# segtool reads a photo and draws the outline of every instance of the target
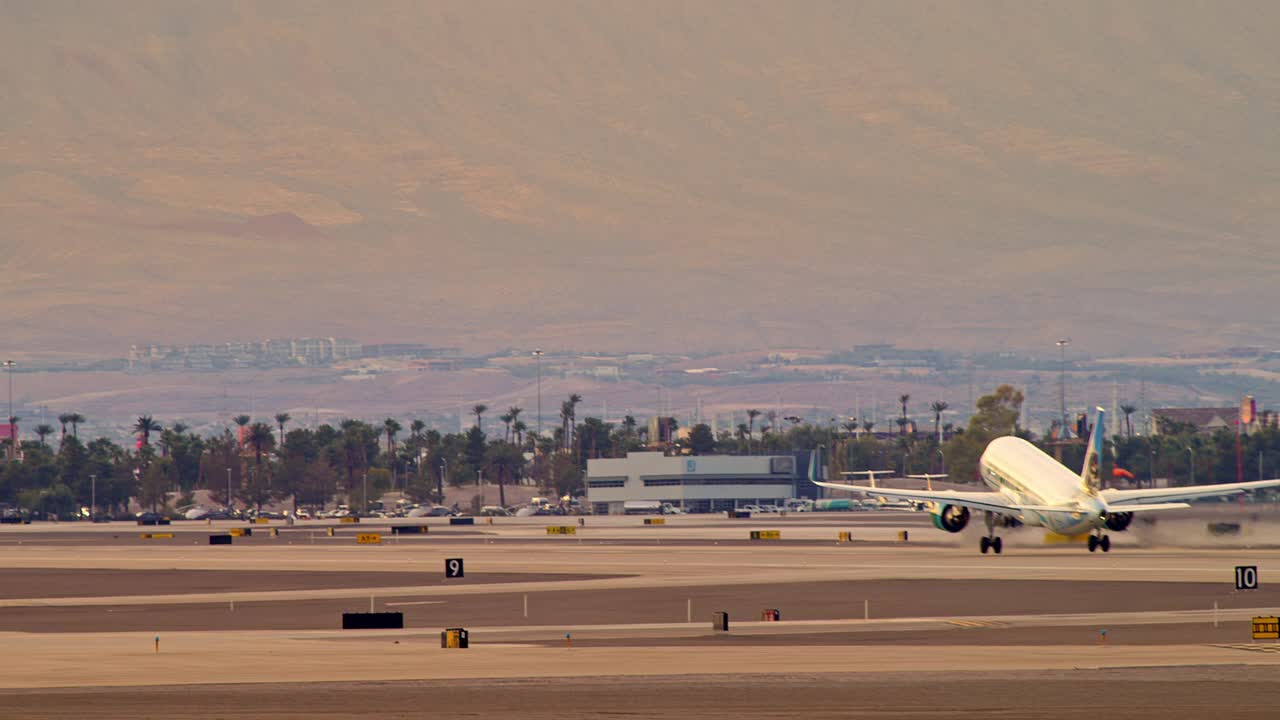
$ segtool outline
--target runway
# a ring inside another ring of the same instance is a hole
[[[109,687],[131,688],[160,702],[177,685],[225,684],[261,703],[266,715],[292,710],[255,689],[257,683],[276,683],[289,696],[358,695],[376,682],[390,708],[423,696],[455,698],[453,707],[496,713],[536,679],[594,703],[612,703],[629,690],[652,696],[652,712],[751,718],[759,706],[707,705],[681,692],[660,691],[681,679],[684,686],[754,696],[747,689],[772,683],[777,691],[764,706],[817,718],[840,708],[823,699],[864,688],[854,700],[896,716],[963,717],[966,712],[1021,718],[1015,698],[1030,696],[1018,677],[1029,670],[1055,673],[1058,689],[1083,687],[1094,674],[1129,678],[1115,692],[1166,710],[1164,718],[1195,706],[1185,684],[1172,679],[1221,672],[1253,696],[1279,699],[1262,680],[1280,663],[1280,646],[1249,642],[1249,618],[1280,609],[1280,591],[1268,581],[1280,572],[1280,550],[1250,539],[1270,536],[1262,526],[1226,547],[1147,545],[1139,537],[1118,536],[1110,554],[1046,544],[1036,533],[1008,533],[1005,555],[978,555],[972,538],[926,528],[927,516],[913,513],[818,515],[745,521],[706,517],[675,518],[665,526],[643,526],[638,517],[588,518],[571,536],[546,536],[546,525],[569,525],[573,518],[498,519],[454,535],[441,525],[422,536],[386,536],[382,545],[356,545],[355,533],[378,532],[376,525],[337,528],[331,538],[321,525],[282,527],[278,537],[259,532],[227,548],[207,545],[207,535],[224,529],[216,524],[172,527],[174,538],[144,541],[135,526],[0,528],[0,566],[10,580],[0,594],[0,638],[9,654],[24,661],[0,677],[0,704],[32,710],[34,717],[72,716],[76,697],[118,698]],[[996,683],[1002,699],[992,705],[949,702],[941,715],[896,694],[935,696],[939,688]],[[404,612],[406,630],[342,631],[338,629],[341,612],[376,610]],[[444,627],[468,627],[473,645],[465,651],[439,648],[439,632]],[[1235,564],[1257,565],[1262,587],[1238,592],[1233,585]],[[462,582],[442,577],[446,558],[465,558],[467,577]],[[355,717],[358,705],[314,709],[319,716]],[[586,707],[560,707],[542,717],[590,717]],[[713,632],[712,611],[729,612],[730,632]],[[780,529],[781,539],[748,541],[747,534],[756,529]],[[459,695],[458,687],[497,688],[473,698]],[[761,610],[777,607],[782,622],[761,622]],[[854,533],[855,542],[836,542],[839,531]]]

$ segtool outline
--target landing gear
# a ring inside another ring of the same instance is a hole
[[[1000,537],[994,535],[995,518],[994,513],[987,511],[985,514],[985,519],[988,535],[980,539],[980,550],[982,554],[986,554],[989,550],[997,554],[1001,554],[1002,550],[1002,541]]]
[[[1090,535],[1088,542],[1089,552],[1096,552],[1099,548],[1105,553],[1109,551],[1111,545],[1109,536],[1104,535],[1100,536],[1096,535]]]

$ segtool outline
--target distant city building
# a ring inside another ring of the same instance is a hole
[[[1197,433],[1212,433],[1220,429],[1229,429],[1234,431],[1239,414],[1239,408],[1233,407],[1217,408],[1163,408],[1153,409],[1151,413],[1154,425],[1153,434],[1169,434],[1177,424],[1192,425]]]
[[[365,358],[387,358],[396,357],[420,359],[441,358],[455,357],[461,354],[460,349],[436,347],[422,344],[400,343],[379,344],[363,345],[360,355]]]
[[[259,342],[232,342],[220,344],[161,345],[153,344],[130,346],[127,364],[131,370],[179,371],[184,370],[217,370],[247,368],[264,368],[324,366],[361,357],[362,346],[349,338],[277,338]]]
[[[648,436],[650,444],[664,444],[669,443],[676,439],[673,435],[673,430],[678,433],[679,424],[675,418],[666,416],[651,416],[648,421]]]
[[[788,498],[817,497],[816,488],[807,478],[809,453],[763,456],[667,456],[659,452],[631,452],[624,458],[589,459],[586,479],[587,499],[596,514],[621,514],[627,501],[658,501],[693,512],[722,512],[753,504],[782,505]]]

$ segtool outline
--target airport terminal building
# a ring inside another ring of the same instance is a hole
[[[817,487],[807,480],[809,456],[808,452],[767,456],[668,456],[660,452],[631,452],[624,458],[589,459],[587,470],[587,500],[595,514],[621,514],[624,502],[641,500],[665,502],[692,512],[722,512],[750,504],[781,504],[789,498],[816,497]]]

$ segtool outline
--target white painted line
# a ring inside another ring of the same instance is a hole
[[[384,603],[384,606],[389,607],[408,606],[415,605],[443,604],[447,602],[442,600],[433,600],[431,601],[424,601],[392,602]]]

